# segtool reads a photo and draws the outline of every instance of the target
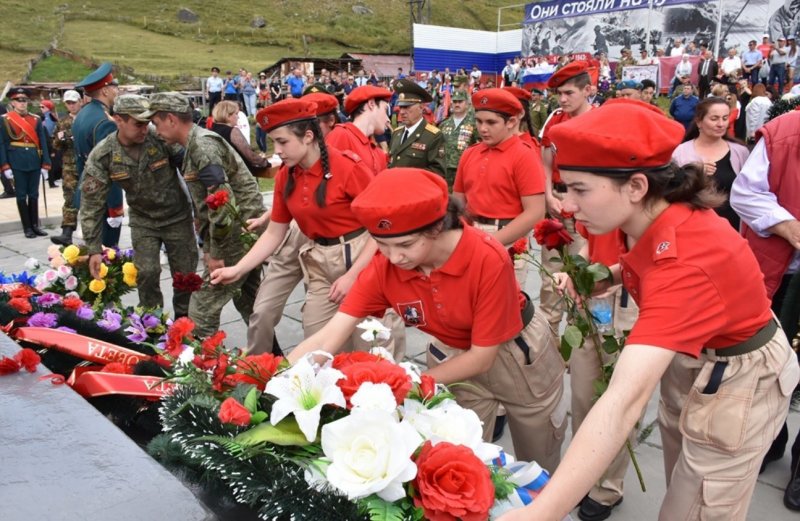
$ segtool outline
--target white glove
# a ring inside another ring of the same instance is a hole
[[[280,167],[283,163],[282,159],[276,154],[272,154],[274,155],[269,158],[269,160],[271,167]]]
[[[108,224],[113,228],[118,228],[122,225],[124,217],[122,216],[118,216],[120,217],[109,217],[106,219]]]
[[[48,180],[49,176],[49,174],[48,170],[42,168],[40,171],[44,180]]]
[[[3,171],[3,175],[8,179],[13,179],[13,172],[11,169],[7,169]]]

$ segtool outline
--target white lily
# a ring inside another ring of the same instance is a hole
[[[412,362],[402,362],[398,364],[398,365],[405,370],[406,374],[411,378],[412,382],[417,384],[421,383],[421,370],[417,365]]]
[[[294,415],[301,430],[309,442],[315,441],[317,435],[322,407],[327,404],[345,407],[346,401],[336,382],[344,377],[343,373],[332,368],[328,362],[316,372],[309,355],[298,361],[294,366],[272,378],[266,385],[265,391],[279,399],[273,404],[270,420],[271,424],[275,425],[290,414]]]
[[[362,339],[367,342],[377,343],[379,341],[384,341],[389,339],[391,335],[391,330],[382,324],[381,322],[374,318],[370,318],[357,325],[357,327],[364,330],[364,333],[360,334]]]

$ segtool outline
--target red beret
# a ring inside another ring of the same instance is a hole
[[[552,127],[550,137],[556,148],[556,164],[560,170],[573,170],[593,172],[629,172],[666,166],[670,163],[674,149],[682,142],[686,131],[681,124],[666,117],[658,107],[637,100],[621,99],[611,99],[598,108]]]
[[[524,110],[519,100],[511,93],[505,89],[497,88],[491,88],[478,91],[472,95],[472,103],[475,111],[487,110],[511,116],[517,115]]]
[[[269,132],[274,129],[284,125],[300,121],[314,119],[316,116],[317,104],[304,98],[297,99],[291,98],[273,104],[262,109],[257,112],[256,119],[257,123],[265,132]]]
[[[530,101],[532,98],[531,92],[522,88],[516,87],[503,87],[503,89],[509,92],[513,95],[520,100]]]
[[[411,234],[421,230],[443,218],[447,210],[449,195],[446,181],[441,176],[425,170],[416,168],[392,168],[379,173],[361,193],[351,202],[351,211],[372,236],[383,237],[394,237]]]
[[[555,89],[571,79],[584,73],[589,73],[590,66],[587,61],[580,60],[574,61],[563,67],[550,77],[547,84],[548,89]]]
[[[392,92],[387,89],[369,85],[365,85],[352,90],[345,100],[344,104],[345,112],[350,115],[362,104],[371,99],[380,99],[389,100],[392,96]]]
[[[53,102],[49,100],[43,100],[41,101],[40,102],[40,106],[46,107],[49,111],[54,111],[55,107]]]
[[[336,111],[339,105],[336,97],[330,94],[319,92],[313,92],[302,96],[302,100],[312,102],[317,104],[316,112],[316,116],[322,116]]]

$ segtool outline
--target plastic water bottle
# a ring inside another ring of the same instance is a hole
[[[610,297],[596,297],[590,299],[589,306],[589,310],[592,316],[594,322],[597,328],[600,333],[606,333],[612,331],[613,313],[613,309],[611,299]]]

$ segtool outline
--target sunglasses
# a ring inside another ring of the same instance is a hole
[[[15,98],[11,101],[18,101],[16,102],[26,103],[30,101],[28,98]]]

